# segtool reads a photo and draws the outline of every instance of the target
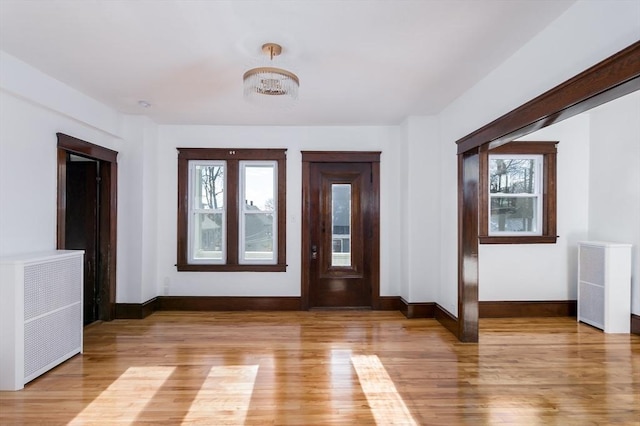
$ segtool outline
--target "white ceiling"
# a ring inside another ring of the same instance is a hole
[[[410,115],[431,115],[439,112],[517,50],[573,4],[575,0],[370,0],[298,1],[129,0],[0,0],[0,49],[96,99],[126,113],[143,114],[162,124],[282,125],[340,125],[397,124]],[[267,41],[283,44],[283,57],[300,79],[300,99],[295,108],[287,110],[264,110],[248,104],[243,100],[242,75],[260,56],[260,46]],[[147,109],[139,107],[138,100],[146,100],[153,105]]]

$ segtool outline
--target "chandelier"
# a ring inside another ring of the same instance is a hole
[[[285,106],[290,104],[298,98],[299,79],[294,73],[282,68],[278,67],[279,63],[276,57],[282,53],[282,47],[274,43],[267,43],[262,46],[262,52],[269,56],[269,62],[262,66],[250,69],[244,73],[243,77],[244,87],[244,96],[246,100],[252,102],[271,105],[275,106],[280,105]]]

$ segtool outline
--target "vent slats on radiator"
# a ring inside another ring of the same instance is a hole
[[[29,265],[25,267],[24,298],[24,317],[25,321],[78,302],[78,295],[81,294],[82,278],[81,271],[82,265],[77,258],[68,258],[56,261]]]
[[[25,324],[25,360],[24,373],[25,381],[29,381],[31,376],[37,373],[43,368],[70,353],[77,353],[81,343],[80,335],[77,325],[82,321],[81,304],[75,304],[49,315],[44,316]]]

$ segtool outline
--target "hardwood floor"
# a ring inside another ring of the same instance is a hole
[[[640,337],[632,335],[609,335],[569,318],[521,319],[484,319],[480,321],[480,344],[461,344],[434,319],[406,319],[401,313],[374,311],[314,311],[310,312],[157,312],[143,320],[118,320],[85,328],[85,352],[28,384],[21,392],[0,392],[0,424],[91,424],[320,425],[419,425],[492,424],[539,425],[640,424]]]

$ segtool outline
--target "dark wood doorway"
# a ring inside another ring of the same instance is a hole
[[[84,262],[84,317],[82,322],[86,325],[98,320],[111,320],[115,318],[116,241],[117,181],[117,152],[59,133],[58,138],[58,198],[57,221],[57,249],[80,249],[85,251]]]
[[[98,242],[100,238],[99,231],[99,218],[100,180],[99,174],[100,162],[71,154],[67,154],[66,172],[65,249],[84,250],[84,280],[83,303],[83,321],[85,326],[99,319],[98,310],[101,295],[98,287],[99,279],[99,272]]]
[[[302,261],[302,299],[303,309],[316,308],[379,308],[379,153],[363,152],[303,152],[303,238]]]

